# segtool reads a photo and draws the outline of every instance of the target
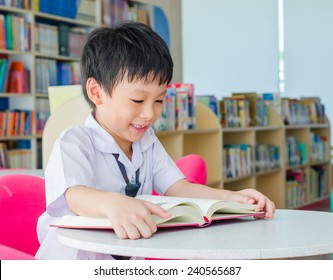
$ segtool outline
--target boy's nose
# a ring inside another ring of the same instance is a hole
[[[141,117],[148,120],[154,119],[153,118],[155,114],[154,109],[152,106],[145,106],[141,112]]]

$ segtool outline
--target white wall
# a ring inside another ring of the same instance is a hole
[[[310,96],[320,96],[322,101],[325,105],[327,114],[332,124],[333,118],[333,22],[333,0],[284,0],[285,27],[285,86],[286,84],[285,96],[291,97]]]
[[[276,92],[279,88],[278,77],[278,9],[277,0],[182,0],[183,36],[183,81],[188,82],[194,82],[196,94],[213,94],[219,97],[229,95],[233,92],[238,91]]]

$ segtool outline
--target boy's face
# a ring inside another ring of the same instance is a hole
[[[161,115],[163,102],[166,94],[167,84],[160,85],[157,83],[145,83],[141,81],[130,82],[124,81],[115,87],[111,97],[107,95],[102,90],[102,102],[96,106],[96,119],[115,139],[120,147],[126,152],[130,148],[132,143],[141,139],[147,130],[159,117]]]

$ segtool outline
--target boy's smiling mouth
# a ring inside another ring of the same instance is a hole
[[[142,129],[148,127],[148,125],[142,125],[136,124],[132,124],[133,127],[138,129]]]

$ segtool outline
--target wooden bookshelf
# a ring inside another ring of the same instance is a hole
[[[270,125],[266,127],[232,128],[222,129],[223,140],[223,144],[240,144],[244,143],[252,145],[263,144],[272,144],[278,146],[280,149],[281,160],[280,167],[272,170],[259,172],[255,172],[251,175],[241,176],[234,178],[224,178],[222,182],[222,188],[233,190],[239,190],[245,188],[254,188],[264,193],[273,200],[278,208],[311,208],[311,204],[315,205],[327,199],[331,191],[332,181],[332,172],[330,158],[330,148],[331,144],[330,135],[330,124],[325,124],[291,125],[293,126],[284,125],[280,116],[276,113],[270,110]],[[289,202],[290,190],[286,181],[287,173],[294,170],[301,170],[304,175],[305,180],[303,201],[297,201],[293,204]],[[286,140],[287,136],[294,136],[300,143],[304,143],[306,147],[306,163],[289,166],[287,162],[286,153],[287,153]],[[310,135],[313,133],[326,137],[325,158],[318,161],[310,161],[311,150]],[[318,196],[314,193],[319,191],[313,189],[319,186],[311,186],[311,175],[311,169],[325,169],[326,177],[325,189],[322,194]]]
[[[0,59],[5,57],[9,62],[18,60],[24,62],[24,66],[29,72],[28,81],[30,85],[29,91],[25,92],[16,93],[4,91],[0,93],[0,104],[8,103],[8,110],[27,110],[35,112],[34,119],[34,125],[32,131],[29,135],[1,136],[0,141],[13,144],[17,144],[25,140],[27,145],[30,146],[31,152],[30,168],[42,168],[41,146],[42,136],[42,129],[39,129],[37,123],[45,122],[49,113],[47,87],[44,82],[42,92],[40,83],[46,79],[40,75],[45,71],[44,61],[54,61],[55,64],[64,63],[79,63],[79,56],[67,55],[62,55],[39,49],[37,44],[39,37],[35,31],[39,24],[47,24],[56,27],[62,25],[72,28],[79,28],[88,32],[97,27],[104,25],[103,16],[103,0],[95,0],[93,21],[66,17],[43,12],[36,8],[38,1],[31,0],[31,8],[20,8],[0,5],[0,15],[21,16],[30,27],[27,38],[30,48],[24,50],[0,48]],[[181,31],[181,0],[137,0],[128,2],[138,5],[143,5],[149,12],[152,19],[153,17],[153,6],[159,7],[164,12],[169,24],[170,44],[170,51],[174,61],[174,73],[173,82],[182,82],[182,69],[181,64],[182,60]],[[37,121],[39,115],[46,119]],[[53,38],[49,37],[52,46]],[[44,65],[40,68],[39,64]]]

